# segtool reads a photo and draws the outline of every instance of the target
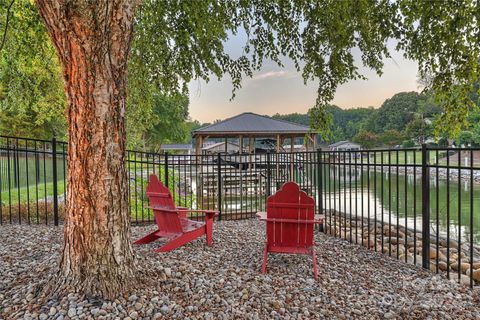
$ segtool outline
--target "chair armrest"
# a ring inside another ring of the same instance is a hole
[[[181,217],[186,218],[186,213],[189,212],[201,212],[205,213],[207,219],[209,219],[213,218],[219,214],[219,212],[217,211],[211,210],[195,209],[191,209],[183,207],[171,208],[159,207],[151,206],[147,206],[144,208],[155,210],[160,210],[173,213],[178,213]]]
[[[145,207],[146,209],[159,210],[169,212],[178,212],[180,211],[176,208],[169,208],[158,206],[147,206]]]
[[[183,208],[177,207],[178,211],[195,212],[203,212],[205,213],[210,212],[208,213],[212,212],[218,214],[219,212],[214,210],[210,210],[196,209]]]
[[[256,214],[260,221],[279,222],[291,223],[306,224],[323,224],[324,216],[322,215],[315,215],[314,219],[312,220],[299,220],[295,219],[277,218],[267,218],[267,213],[265,212],[257,212],[257,214]]]
[[[205,220],[213,220],[217,215],[218,217],[219,213],[215,211],[204,211],[205,213]]]
[[[180,214],[185,214],[188,212],[196,212],[205,213],[205,219],[208,220],[212,219],[216,216],[218,216],[219,212],[217,211],[212,210],[194,209],[182,208],[178,210]]]
[[[323,223],[322,221],[318,220],[301,220],[293,219],[275,218],[266,218],[264,219],[262,218],[259,220],[263,221],[272,222],[276,222],[301,224],[312,224]]]

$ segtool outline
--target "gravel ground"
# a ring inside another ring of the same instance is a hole
[[[311,258],[307,256],[269,255],[268,274],[260,274],[263,246],[264,226],[256,220],[216,222],[214,229],[214,245],[206,248],[204,239],[195,241],[170,253],[158,254],[152,252],[161,242],[135,247],[140,265],[156,275],[151,284],[126,296],[120,296],[114,301],[104,301],[80,297],[74,294],[64,297],[52,297],[43,305],[37,302],[38,288],[54,273],[62,243],[62,228],[39,226],[0,226],[0,319],[240,319],[406,319],[480,319],[480,302],[478,289],[471,290],[416,266],[406,264],[358,246],[320,234],[316,235],[319,275],[318,281],[314,281]],[[151,231],[154,226],[132,228],[135,239]]]

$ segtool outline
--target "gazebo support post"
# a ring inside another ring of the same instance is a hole
[[[239,154],[242,154],[243,152],[243,135],[239,135]]]
[[[202,151],[203,143],[203,137],[202,135],[198,135],[195,141],[196,141],[196,155],[201,155]]]
[[[283,140],[281,135],[279,134],[277,134],[276,152],[277,152],[276,168],[275,183],[275,188],[278,186],[276,186],[278,179],[278,178],[280,175],[280,170],[279,157],[278,152],[279,154],[281,150],[282,140]]]
[[[248,147],[249,159],[249,163],[250,169],[254,168],[254,165],[252,161],[254,159],[252,158],[253,152],[253,140],[252,136],[249,136],[248,139]]]
[[[294,172],[295,174],[294,167],[294,142],[295,138],[296,137],[292,136],[290,138],[290,173],[291,179],[289,180],[295,181]]]

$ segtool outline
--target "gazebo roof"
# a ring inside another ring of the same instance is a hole
[[[193,136],[202,135],[237,135],[241,134],[250,135],[264,135],[268,136],[278,134],[306,134],[310,131],[309,127],[287,121],[274,119],[264,116],[249,112],[246,112],[224,120],[198,129],[193,131]]]

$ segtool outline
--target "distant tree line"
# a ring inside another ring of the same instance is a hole
[[[435,102],[432,94],[415,92],[401,92],[384,101],[380,108],[370,107],[344,109],[334,105],[329,105],[326,112],[333,117],[329,137],[325,142],[329,143],[342,140],[350,140],[361,144],[364,148],[401,146],[406,147],[411,147],[425,143],[435,144],[445,146],[451,143],[458,145],[480,146],[480,104],[478,95],[472,92],[471,98],[478,105],[470,110],[466,122],[462,124],[462,129],[457,136],[452,136],[443,130],[442,126],[438,124],[438,120],[442,113],[442,108]],[[153,137],[145,143],[165,140],[161,135],[169,131],[171,127],[177,126],[176,140],[169,137],[166,141],[183,142],[190,142],[192,131],[219,121],[202,123],[197,120],[188,119],[188,100],[183,100],[184,106],[179,110],[185,110],[183,121],[179,118],[174,117],[174,113],[170,112],[176,122],[164,125],[164,131],[152,129],[144,131],[145,137]],[[284,120],[304,125],[311,126],[309,113],[277,114],[270,116],[274,119]],[[168,109],[164,101],[156,107]],[[158,136],[157,140],[152,138],[155,136],[154,131]],[[176,103],[170,99],[170,103]]]
[[[480,146],[480,115],[478,95],[472,94],[472,100],[477,102],[477,106],[470,110],[466,121],[462,125],[462,129],[458,135],[454,137],[448,135],[437,122],[442,113],[440,105],[436,104],[432,95],[424,93],[412,92],[401,92],[388,99],[378,108],[371,107],[343,109],[337,106],[331,105],[326,108],[332,119],[330,138],[325,142],[331,142],[343,140],[349,140],[359,143],[365,148],[370,148],[383,146],[390,147],[396,146],[411,147],[425,142],[435,144],[446,145],[450,142],[459,145],[465,145]],[[272,118],[285,120],[305,125],[310,125],[309,114],[292,113],[284,115],[276,114]]]

